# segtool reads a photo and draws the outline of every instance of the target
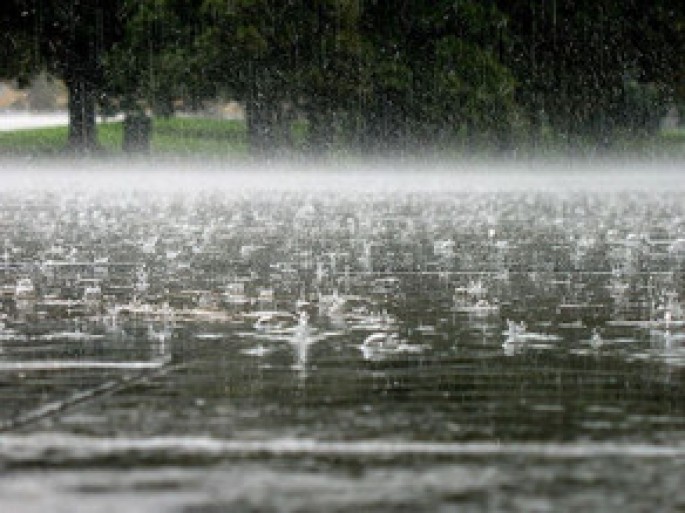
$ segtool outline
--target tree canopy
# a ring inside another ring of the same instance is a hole
[[[646,5],[635,0],[588,1],[528,0],[160,0],[4,0],[0,8],[0,76],[21,81],[44,70],[64,80],[69,90],[70,144],[85,149],[94,146],[94,117],[97,104],[103,111],[169,115],[180,105],[190,109],[215,98],[233,99],[244,106],[250,143],[257,153],[300,150],[317,153],[343,147],[368,151],[405,151],[448,147],[508,149],[527,142],[537,144],[546,133],[575,145],[583,140],[605,147],[618,137],[652,132],[667,106],[685,103],[685,4],[676,0],[656,0]],[[294,126],[302,126],[304,140],[294,141]]]
[[[45,71],[63,80],[68,87],[70,121],[69,142],[75,149],[92,149],[95,145],[95,115],[98,96],[103,84],[104,75],[103,60],[113,43],[121,37],[124,21],[122,16],[123,0],[4,0],[0,9],[0,32],[3,38],[2,75],[23,79],[37,72]]]

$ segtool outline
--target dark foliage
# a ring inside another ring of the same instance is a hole
[[[548,136],[568,143],[570,149],[584,143],[607,147],[617,138],[652,133],[668,104],[682,104],[685,93],[685,5],[677,0],[656,0],[646,5],[635,0],[594,2],[582,0],[453,1],[396,0],[5,0],[0,7],[0,75],[22,81],[42,69],[65,80],[70,92],[71,145],[88,148],[94,144],[94,116],[97,102],[106,111],[121,111],[137,116],[144,114],[169,115],[179,106],[195,108],[216,97],[239,101],[245,108],[249,137],[255,152],[270,153],[297,148],[316,153],[337,148],[356,148],[368,151],[412,151],[445,148],[508,150],[527,141],[535,146]],[[294,125],[304,127],[303,137],[295,137]]]

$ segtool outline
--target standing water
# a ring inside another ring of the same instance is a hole
[[[227,511],[676,511],[685,508],[682,480],[685,469],[685,317],[683,310],[685,247],[685,182],[676,174],[631,175],[580,173],[562,175],[507,172],[301,174],[204,172],[130,175],[99,169],[78,174],[9,175],[1,194],[0,315],[0,505],[3,511],[112,511],[214,512]]]

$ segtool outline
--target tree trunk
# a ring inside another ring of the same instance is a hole
[[[248,143],[252,152],[255,156],[262,154],[268,145],[268,141],[270,128],[266,119],[262,108],[255,102],[247,102],[245,110],[247,129]]]
[[[79,153],[86,153],[97,149],[95,110],[95,92],[93,87],[85,80],[81,78],[71,78],[67,83],[69,99],[68,98],[69,121],[68,144],[69,148]]]
[[[145,113],[139,112],[128,112],[124,121],[123,143],[122,147],[125,152],[132,153],[149,153],[150,149],[150,143],[152,128],[152,121]]]
[[[249,144],[254,156],[272,156],[277,153],[278,145],[278,116],[277,105],[268,101],[249,101],[246,106],[246,118]]]
[[[311,156],[318,157],[326,155],[331,150],[333,139],[333,134],[335,127],[333,116],[326,112],[319,106],[311,110],[307,113],[308,131],[306,145],[307,153]]]

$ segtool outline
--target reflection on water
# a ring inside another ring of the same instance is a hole
[[[0,481],[0,495],[16,501],[37,463],[55,467],[41,497],[75,501],[89,487],[141,501],[160,499],[145,487],[151,475],[142,470],[130,482],[114,467],[155,462],[181,467],[166,485],[180,493],[166,506],[189,511],[215,511],[241,504],[282,511],[309,511],[303,503],[286,498],[302,491],[299,482],[286,480],[278,492],[278,508],[256,491],[260,484],[282,478],[289,465],[315,490],[336,495],[362,483],[389,494],[379,511],[406,503],[418,508],[461,504],[474,510],[569,511],[581,505],[609,511],[605,495],[641,480],[637,459],[645,459],[663,493],[675,493],[668,472],[678,472],[685,436],[685,318],[683,314],[685,214],[680,192],[660,194],[556,193],[306,194],[302,193],[227,195],[212,193],[146,196],[120,192],[104,195],[5,194],[0,215],[5,234],[0,263],[0,429],[11,433],[0,444],[0,460],[19,474]],[[254,490],[243,495],[220,495],[215,509],[199,500],[211,485],[197,482],[194,468],[211,462],[218,476],[236,476],[219,462],[235,458],[247,473],[239,479]],[[112,491],[92,476],[57,469],[96,466],[120,485]],[[264,456],[283,459],[284,471],[259,465]],[[569,499],[580,487],[587,491],[586,502]],[[374,511],[369,497],[357,496],[364,510]],[[557,490],[543,475],[559,477],[564,483]],[[302,459],[324,474],[316,481]],[[551,508],[550,497],[563,499],[560,507]],[[683,506],[676,493],[668,504]],[[651,496],[633,504],[653,505]],[[62,492],[65,478],[74,488]]]

